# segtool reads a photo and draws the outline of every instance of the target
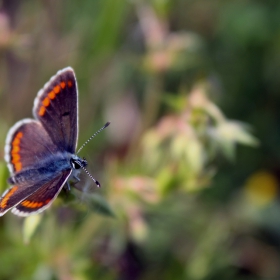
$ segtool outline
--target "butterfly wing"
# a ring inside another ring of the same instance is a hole
[[[0,200],[0,216],[4,215],[6,212],[15,206],[17,207],[13,212],[14,214],[22,216],[27,216],[32,213],[40,212],[49,207],[58,194],[71,173],[71,170],[68,170],[61,173],[47,182],[38,182],[32,185],[25,183],[18,185],[13,186],[4,193]]]
[[[71,153],[75,152],[77,142],[78,124],[78,97],[77,86],[74,72],[72,68],[68,67],[58,72],[50,80],[39,92],[34,102],[33,113],[35,118],[40,121],[55,145],[62,151],[67,151]]]
[[[18,204],[15,208],[12,209],[12,213],[19,216],[28,216],[32,214],[40,213],[50,206],[54,200],[60,192],[64,185],[70,175],[71,171],[65,171],[60,174],[55,178],[51,180],[43,185],[36,191]]]
[[[11,176],[10,180],[16,183],[4,193],[0,199],[0,216],[4,215],[8,210],[15,206],[28,197],[32,195],[37,191],[44,187],[50,187],[54,195],[45,196],[45,200],[41,203],[33,204],[33,209],[41,208],[45,209],[57,195],[65,182],[72,172],[70,164],[68,169],[59,173],[55,173],[51,176],[46,172],[44,173],[36,172],[37,167],[44,166],[45,160],[51,156],[55,157],[55,156],[59,151],[58,147],[52,142],[52,140],[40,122],[30,119],[25,119],[15,124],[9,131],[6,139],[5,154],[5,158],[12,176]],[[31,176],[27,176],[28,173],[33,175]],[[35,170],[33,174],[30,170]]]
[[[58,147],[53,143],[49,135],[43,127],[42,124],[37,121],[30,119],[25,119],[16,123],[9,131],[6,139],[5,152],[5,159],[8,165],[11,175],[13,175],[22,171],[36,167],[41,164],[45,159],[51,155],[53,155],[59,151]]]

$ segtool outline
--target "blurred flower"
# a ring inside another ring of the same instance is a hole
[[[170,70],[183,70],[192,67],[198,63],[203,56],[204,42],[200,36],[192,32],[185,32],[187,31],[172,33],[170,32],[168,23],[162,16],[161,18],[153,11],[152,7],[139,2],[137,11],[146,46],[148,51],[145,58],[144,64],[149,71],[156,72],[160,72]]]
[[[117,100],[117,101],[107,105],[109,106],[106,109],[106,119],[111,120],[114,125],[110,125],[110,130],[106,130],[109,135],[109,141],[111,140],[112,145],[117,146],[125,146],[129,144],[133,139],[139,130],[141,125],[139,108],[133,95],[125,95]]]
[[[159,198],[156,192],[156,189],[155,182],[152,178],[141,176],[143,177],[137,176],[133,176],[135,177],[123,177],[115,178],[113,179],[115,187],[115,191],[122,196],[130,195],[131,196],[150,203],[155,203],[159,201]]]
[[[6,50],[4,51],[10,50],[14,51],[17,55],[21,57],[25,51],[30,49],[31,45],[31,37],[27,34],[21,34],[20,31],[11,29],[10,25],[10,21],[8,16],[5,12],[0,12],[0,50]]]
[[[10,44],[12,36],[11,30],[10,29],[8,16],[5,13],[1,12],[0,13],[0,49],[6,49]]]
[[[143,215],[143,211],[142,207],[131,207],[128,212],[129,225],[130,235],[132,239],[133,240],[140,243],[144,241],[147,238],[148,234],[148,226],[146,220],[145,220]]]
[[[265,206],[273,201],[276,197],[278,193],[278,183],[276,178],[271,173],[264,171],[259,171],[259,172],[252,174],[248,179],[245,185],[245,190],[244,190],[247,197],[251,203],[257,206]]]

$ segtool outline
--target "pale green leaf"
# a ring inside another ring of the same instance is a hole
[[[30,240],[34,234],[40,223],[42,219],[42,215],[40,214],[36,214],[38,215],[32,215],[26,218],[25,219],[23,225],[23,238],[25,243],[28,244]]]
[[[239,122],[233,121],[227,121],[223,122],[218,125],[216,130],[217,136],[221,138],[221,140],[234,142],[241,143],[246,145],[255,146],[258,144],[258,140],[247,131],[248,130],[248,126]]]
[[[187,159],[188,167],[189,168],[192,170],[194,174],[198,174],[202,169],[203,168],[204,160],[203,148],[200,142],[196,139],[191,139],[187,144],[185,148],[185,154]]]

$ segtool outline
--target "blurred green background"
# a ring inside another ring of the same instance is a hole
[[[111,125],[86,146],[80,155],[87,158],[91,174],[101,182],[103,188],[98,189],[85,174],[81,174],[82,181],[68,195],[62,192],[51,208],[40,215],[23,219],[8,213],[0,219],[0,279],[80,280],[87,279],[111,280],[150,279],[280,279],[280,208],[278,192],[280,175],[280,113],[280,2],[275,0],[260,1],[190,0],[131,0],[37,1],[1,0],[0,6],[0,142],[3,149],[7,130],[19,119],[32,116],[31,112],[36,92],[60,69],[71,65],[76,73],[79,89],[79,146],[107,121],[111,121]],[[4,159],[0,163],[0,185],[2,193],[8,186],[6,181],[9,176]]]

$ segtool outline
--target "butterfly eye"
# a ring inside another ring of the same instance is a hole
[[[87,166],[87,161],[84,159],[78,158],[78,157],[76,158],[71,158],[70,161],[71,165],[73,169],[79,169],[84,167]]]
[[[70,162],[73,169],[80,169],[81,168],[81,164],[80,161],[75,159],[71,159]]]

